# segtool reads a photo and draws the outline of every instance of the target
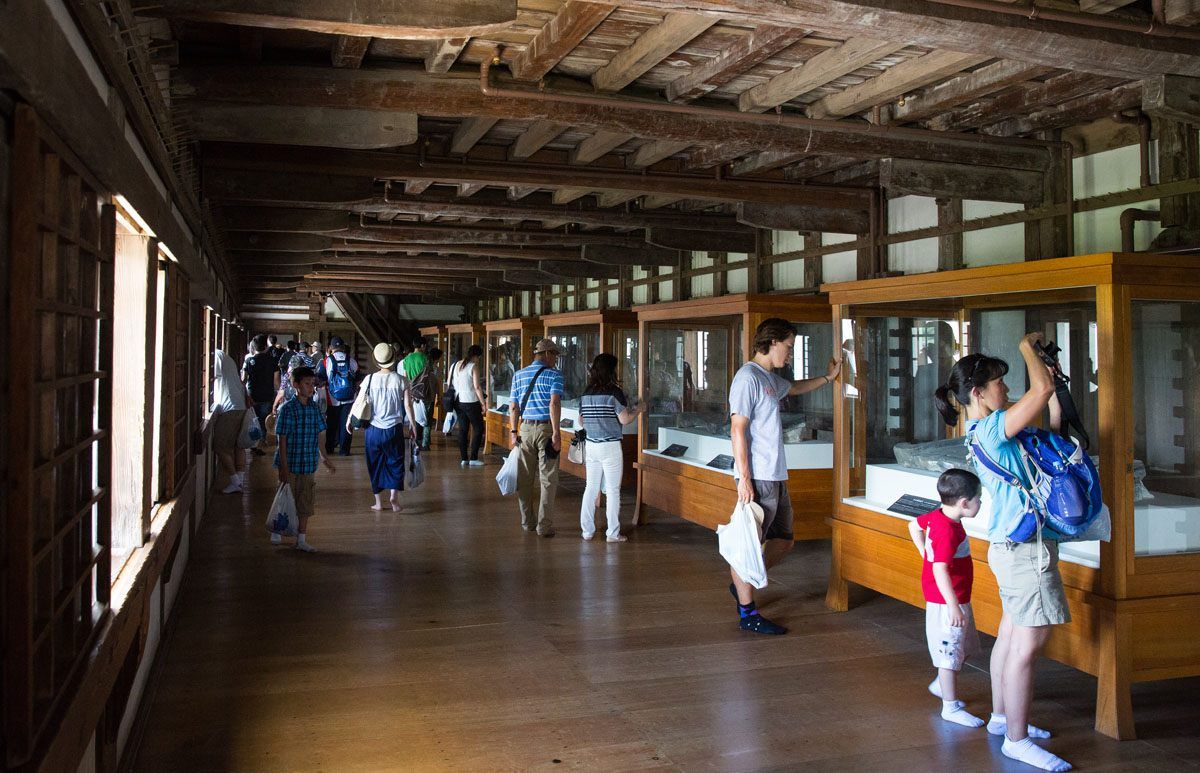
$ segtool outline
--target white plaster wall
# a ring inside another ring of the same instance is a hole
[[[691,297],[696,298],[713,296],[714,290],[713,275],[702,275],[689,278]],[[690,264],[693,269],[706,268],[713,265],[713,261],[707,256],[707,252],[692,251],[690,255]]]
[[[1024,224],[1018,223],[963,233],[963,257],[965,267],[972,267],[1020,262],[1024,259]],[[1020,204],[971,200],[963,200],[963,220],[1009,213],[1023,210],[1024,206]]]
[[[726,287],[728,293],[742,293],[746,292],[748,284],[748,268],[740,268],[728,271],[726,275]],[[747,260],[748,256],[746,253],[727,253],[727,262],[732,263]]]
[[[1139,146],[1131,145],[1073,159],[1074,197],[1079,199],[1136,188],[1140,185]],[[1076,213],[1074,219],[1075,241],[1075,254],[1084,254],[1119,250],[1121,246],[1119,219],[1122,210],[1131,207],[1158,211],[1159,200],[1144,202],[1089,212]],[[1161,230],[1157,222],[1140,222],[1135,225],[1135,250],[1145,250]],[[1157,141],[1152,141],[1150,148],[1152,182],[1157,182]]]
[[[935,200],[931,197],[905,196],[889,200],[887,208],[889,234],[936,226],[937,214]],[[907,274],[930,272],[937,270],[938,260],[936,238],[929,238],[887,246],[889,269]]]
[[[632,293],[634,305],[647,303],[649,295],[649,285],[640,285],[633,288]],[[645,279],[648,275],[647,271],[641,267],[634,267],[632,274],[634,280]]]
[[[856,280],[857,268],[857,252],[852,249],[847,251],[823,255],[822,272],[823,281],[829,283]],[[823,233],[821,242],[825,245],[829,245],[856,241],[858,237],[853,234]]]
[[[778,290],[796,289],[803,286],[805,259],[794,259],[772,264],[772,274],[773,286]],[[798,231],[788,231],[772,230],[772,254],[780,254],[798,251],[804,248],[804,240]]]
[[[674,300],[674,295],[673,282],[670,280],[658,283],[660,301],[670,301]],[[657,274],[661,276],[673,273],[675,269],[669,266],[658,267]]]

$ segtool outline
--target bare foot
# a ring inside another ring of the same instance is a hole
[[[402,511],[402,507],[398,504],[397,503],[393,503],[392,502],[391,507],[394,512],[400,512]]]
[[[381,504],[378,503],[371,506],[370,509],[374,511],[380,511],[383,509]]]

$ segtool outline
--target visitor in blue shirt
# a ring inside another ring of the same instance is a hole
[[[1001,749],[1006,756],[1047,771],[1066,771],[1072,765],[1033,742],[1032,738],[1048,738],[1050,733],[1028,724],[1034,666],[1053,626],[1071,621],[1058,564],[1057,535],[1047,529],[1034,541],[1014,543],[1006,538],[1026,510],[1024,492],[975,463],[976,471],[991,496],[988,563],[996,579],[1003,611],[990,663],[994,712],[987,726],[989,733],[1006,736]],[[1016,434],[1039,420],[1043,410],[1049,408],[1052,428],[1057,429],[1061,418],[1051,373],[1034,349],[1045,337],[1037,332],[1024,335],[1019,346],[1029,378],[1029,388],[1017,402],[1009,406],[1008,389],[1004,379],[1009,367],[1003,360],[976,353],[962,358],[953,366],[947,383],[935,390],[935,403],[947,425],[956,425],[959,413],[950,400],[967,410],[966,428],[988,456],[1024,481],[1026,475]]]
[[[559,353],[557,346],[551,339],[543,338],[534,348],[534,362],[514,374],[511,393],[510,418],[515,447],[520,449],[518,472],[518,494],[522,529],[535,532],[542,537],[553,537],[555,533],[550,513],[556,492],[559,470],[561,399],[564,389],[563,373],[556,369]],[[534,521],[535,504],[538,517]]]

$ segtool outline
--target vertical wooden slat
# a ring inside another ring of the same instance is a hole
[[[1132,405],[1129,396],[1133,394],[1131,305],[1128,286],[1109,284],[1096,287],[1097,327],[1111,333],[1100,337],[1097,351],[1098,391],[1097,410],[1100,422],[1101,486],[1112,516],[1112,540],[1100,543],[1100,583],[1103,594],[1111,599],[1127,597],[1128,576],[1134,572],[1134,547],[1135,521],[1131,483],[1134,447]]]

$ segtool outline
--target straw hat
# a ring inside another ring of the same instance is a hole
[[[534,349],[534,355],[549,352],[553,352],[558,354],[560,350],[556,343],[551,338],[543,338],[539,340]]]
[[[396,363],[396,353],[394,347],[388,343],[381,343],[376,345],[373,351],[373,357],[380,368],[386,369],[390,369],[394,367]]]

